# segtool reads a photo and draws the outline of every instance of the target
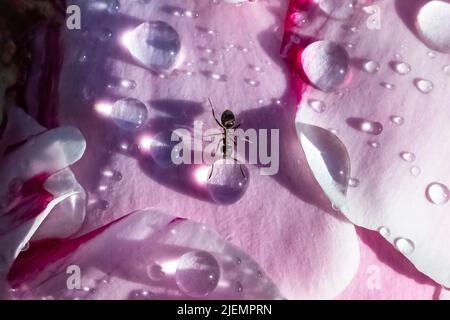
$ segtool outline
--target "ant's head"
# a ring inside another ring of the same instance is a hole
[[[228,129],[234,127],[235,123],[235,116],[232,111],[231,111],[227,109],[227,110],[224,111],[221,116],[221,122],[224,127]]]

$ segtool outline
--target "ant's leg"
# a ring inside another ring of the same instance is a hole
[[[233,129],[237,129],[238,128],[243,124],[241,123],[238,124],[233,127]]]
[[[215,114],[215,112],[211,101],[208,97],[208,99],[212,112],[212,114],[216,122],[220,127],[224,128],[222,124],[220,123]]]
[[[214,162],[211,167],[211,170],[208,177],[208,181],[211,177],[214,169]]]

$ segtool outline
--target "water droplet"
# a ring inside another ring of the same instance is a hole
[[[182,291],[189,296],[194,297],[204,297],[210,294],[217,287],[221,271],[218,263],[214,256],[207,252],[201,251],[192,251],[185,254],[178,260],[175,277],[176,282],[181,291]]]
[[[174,162],[175,158],[182,157],[182,146],[178,145],[181,138],[180,136],[179,140],[172,141],[172,132],[168,131],[164,131],[155,136],[151,141],[150,152],[152,158],[159,167],[164,168],[168,168],[174,166]]]
[[[263,273],[260,271],[259,270],[256,274],[258,278],[262,278],[263,277]]]
[[[256,80],[248,79],[246,79],[245,82],[252,86],[256,86],[255,87],[260,85],[260,82]]]
[[[109,207],[109,202],[106,200],[100,200],[98,203],[98,208],[101,210],[107,210]]]
[[[400,153],[400,156],[404,161],[409,162],[414,162],[416,158],[415,154],[410,152],[404,151]]]
[[[125,80],[125,79],[120,81],[120,86],[127,89],[132,89],[136,88],[136,82],[133,80]]]
[[[382,133],[383,129],[383,125],[379,122],[367,120],[362,118],[348,118],[346,122],[347,122],[347,124],[353,128],[362,132],[374,135],[378,135]]]
[[[120,10],[120,4],[118,0],[106,0],[107,2],[107,11],[111,14],[115,14],[119,12]]]
[[[146,22],[141,24],[133,31],[125,36],[124,39],[125,44],[132,55],[135,59],[150,69],[158,72],[172,69],[179,63],[179,55],[181,48],[181,41],[177,31],[167,23],[160,21],[155,22]]]
[[[158,264],[152,264],[148,266],[147,267],[147,274],[149,278],[153,281],[160,281],[165,278],[165,274],[162,267]]]
[[[100,41],[104,41],[103,42],[107,41],[112,38],[113,34],[111,30],[106,28],[103,28],[99,33],[99,37]]]
[[[391,116],[390,119],[391,122],[395,124],[400,126],[404,124],[404,118],[400,116]]]
[[[325,102],[324,102],[320,100],[313,99],[309,99],[308,101],[308,105],[315,111],[318,113],[321,113],[325,111],[326,110],[326,106]]]
[[[411,240],[404,238],[399,238],[395,240],[395,245],[396,247],[402,254],[407,255],[411,254],[414,250],[415,249],[414,244]]]
[[[240,265],[242,262],[241,258],[237,257],[236,260],[236,264]]]
[[[243,292],[243,286],[240,282],[236,282],[235,286],[235,290],[236,292],[241,293]]]
[[[416,166],[414,166],[410,168],[410,171],[411,175],[415,176],[419,176],[421,172],[421,171],[420,167]]]
[[[416,26],[419,33],[428,46],[436,50],[444,52],[450,52],[450,4],[446,1],[436,1],[428,1],[420,10],[417,16]]]
[[[450,65],[445,65],[442,70],[443,70],[443,71],[446,75],[450,75]]]
[[[377,141],[370,141],[369,140],[368,145],[373,148],[378,148],[380,147],[380,143]]]
[[[429,184],[426,190],[426,195],[429,201],[437,205],[443,205],[447,203],[449,199],[450,195],[450,192],[447,186],[441,183],[436,182],[432,182],[434,183]]]
[[[30,247],[30,243],[28,241],[23,247],[21,250],[21,252],[23,252],[27,251]]]
[[[307,20],[306,19],[306,15],[305,13],[296,11],[297,12],[293,12],[290,16],[290,20],[294,25],[299,26],[306,24]]]
[[[387,89],[389,90],[393,90],[395,89],[395,85],[390,83],[382,82],[381,85],[382,86]]]
[[[247,189],[249,182],[249,172],[245,165],[238,163],[229,163],[230,160],[227,161],[222,159],[214,162],[211,175],[207,182],[207,188],[211,197],[216,203],[225,205],[235,203],[243,196]]]
[[[388,238],[390,235],[391,234],[390,229],[384,226],[383,226],[378,229],[379,234],[384,238]]]
[[[146,105],[142,102],[136,99],[130,98],[125,98],[119,100],[114,103],[111,109],[110,116],[117,125],[121,128],[128,131],[132,131],[137,129],[147,122],[148,113]]]
[[[377,62],[370,60],[365,62],[364,62],[363,66],[363,70],[367,72],[368,73],[373,74],[377,73],[380,69],[380,64]]]
[[[301,58],[303,69],[311,84],[323,91],[333,91],[339,88],[345,82],[349,66],[349,57],[344,48],[337,44],[327,41],[316,41],[306,47],[302,54]]]
[[[427,53],[428,57],[431,57],[429,58],[434,59],[436,57],[436,53],[431,51],[430,51]]]
[[[358,179],[354,178],[350,178],[348,181],[348,185],[351,187],[357,187],[360,183],[360,181]]]
[[[426,94],[430,93],[433,89],[434,87],[432,82],[428,80],[422,79],[416,79],[414,82],[419,91],[425,94]]]
[[[318,3],[319,6],[322,11],[331,17],[338,19],[347,19],[351,17],[354,13],[354,0],[319,0]]]
[[[405,75],[411,72],[411,67],[408,63],[402,62],[395,62],[393,66],[393,67],[396,72],[397,73],[401,75]]]

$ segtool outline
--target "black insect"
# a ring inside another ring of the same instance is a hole
[[[221,146],[221,154],[223,159],[231,159],[237,162],[240,162],[232,156],[234,146],[236,146],[236,137],[229,131],[239,128],[242,124],[236,124],[236,118],[234,114],[231,110],[225,110],[221,115],[220,122],[217,118],[215,114],[214,108],[210,99],[208,99],[210,106],[211,106],[212,114],[217,124],[221,127],[223,132],[219,134],[223,136],[217,147],[217,151]],[[242,163],[240,165],[240,169],[242,174],[245,179],[246,177]],[[211,178],[214,166],[213,163],[208,179]]]

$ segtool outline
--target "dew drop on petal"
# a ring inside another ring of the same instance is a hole
[[[411,175],[415,176],[419,176],[421,172],[421,171],[420,167],[416,166],[412,166],[410,169],[410,171]]]
[[[347,120],[347,124],[353,128],[362,132],[374,135],[378,135],[382,133],[383,129],[383,125],[379,122],[367,120],[362,118],[348,118]]]
[[[145,104],[139,100],[131,98],[126,98],[116,101],[112,106],[109,115],[116,125],[123,129],[128,131],[132,131],[137,129],[147,122],[148,114],[147,108]]]
[[[375,149],[380,147],[380,143],[377,141],[369,141],[368,144],[369,146]]]
[[[239,293],[242,293],[243,291],[243,287],[242,283],[238,282],[236,282],[235,285],[235,291]]]
[[[446,75],[450,75],[450,65],[445,65],[442,69],[443,71]]]
[[[397,87],[395,85],[390,83],[382,82],[381,85],[382,86],[387,89],[389,90],[393,90]]]
[[[175,158],[178,158],[182,156],[182,147],[178,145],[180,140],[172,141],[172,132],[167,131],[160,133],[153,138],[152,138],[150,147],[151,151],[151,156],[158,166],[162,168],[167,168],[173,166]]]
[[[436,50],[443,52],[450,52],[450,4],[446,1],[436,0],[427,2],[419,11],[416,20],[416,27],[421,37],[428,46]]]
[[[357,187],[360,183],[360,181],[358,179],[354,178],[349,178],[348,183],[349,187]]]
[[[423,93],[426,94],[430,93],[433,89],[434,87],[432,82],[428,80],[422,79],[416,79],[414,82],[418,90]]]
[[[235,203],[243,196],[247,189],[249,182],[249,172],[245,165],[237,163],[229,163],[224,160],[218,160],[213,164],[211,176],[207,182],[207,189],[211,197],[216,203],[225,205]]]
[[[347,19],[351,17],[354,13],[354,1],[350,0],[319,0],[318,3],[320,9],[329,16],[336,19]]]
[[[372,60],[371,60],[364,62],[362,67],[364,68],[362,69],[368,73],[373,74],[377,73],[380,69],[380,67],[379,63]]]
[[[294,25],[299,26],[306,24],[307,20],[306,21],[306,16],[304,13],[296,11],[297,12],[293,12],[290,16],[290,20]]]
[[[404,161],[409,162],[414,162],[416,158],[415,154],[411,152],[404,151],[400,153],[400,156]]]
[[[381,236],[385,238],[388,238],[390,235],[391,234],[390,229],[384,226],[383,226],[379,228],[378,231]]]
[[[325,111],[326,110],[326,106],[325,102],[321,101],[322,100],[313,99],[309,99],[308,101],[308,105],[315,111],[318,113],[321,113]]]
[[[341,46],[332,42],[322,40],[314,42],[306,47],[302,53],[301,58],[303,69],[311,84],[323,91],[333,91],[339,88],[345,82],[349,67],[349,57],[345,49]]]
[[[175,278],[177,286],[187,295],[193,297],[204,297],[210,294],[217,287],[221,271],[218,263],[214,256],[207,252],[201,251],[192,251],[181,256],[177,263]]]
[[[443,205],[447,203],[449,199],[450,195],[450,192],[447,186],[441,183],[436,182],[432,182],[434,183],[429,184],[426,190],[426,196],[429,201],[434,204],[439,205]]]
[[[414,250],[415,248],[414,244],[411,240],[404,238],[399,238],[395,240],[395,245],[396,247],[402,254],[407,255],[411,254]]]
[[[403,125],[404,123],[404,118],[400,116],[391,116],[390,119],[391,122],[399,126]]]
[[[165,274],[162,267],[158,264],[152,264],[147,266],[147,274],[149,278],[153,281],[160,281],[165,278]]]
[[[156,21],[152,22],[146,22],[141,24],[133,31],[124,37],[124,43],[134,58],[148,68],[157,72],[169,70],[173,68],[178,64],[181,50],[181,41],[179,35],[175,29],[167,23],[160,21]]]
[[[405,75],[411,72],[411,67],[408,63],[402,62],[395,62],[394,65],[394,69],[396,72],[397,73],[401,75]]]

